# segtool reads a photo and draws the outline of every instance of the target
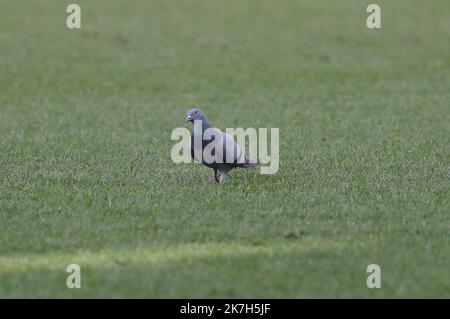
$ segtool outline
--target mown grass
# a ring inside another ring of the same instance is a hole
[[[78,1],[82,9],[82,30],[70,30],[65,27],[65,2],[55,1],[2,1],[0,19],[0,297],[432,297],[450,297],[449,253],[450,45],[450,12],[446,1],[381,1],[383,29],[375,31],[365,28],[366,1],[107,1]],[[217,127],[280,127],[280,171],[274,176],[259,175],[257,170],[234,170],[227,184],[217,185],[212,182],[212,171],[199,165],[175,165],[170,158],[172,129],[184,125],[184,114],[192,104],[202,108]],[[66,265],[77,262],[82,268],[82,289],[66,289]],[[378,263],[382,270],[382,289],[366,288],[367,264]]]

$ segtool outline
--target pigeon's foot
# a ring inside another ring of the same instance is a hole
[[[227,180],[228,176],[228,174],[229,170],[215,170],[214,179],[217,183],[221,184],[225,182]]]
[[[228,177],[228,173],[224,172],[220,172],[222,173],[219,175],[218,174],[218,179],[220,184],[224,183],[227,179]]]

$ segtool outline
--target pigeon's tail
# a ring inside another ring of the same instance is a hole
[[[245,160],[244,162],[239,164],[239,167],[242,168],[252,168],[257,166],[257,163],[251,159],[249,157],[246,153],[245,155]]]
[[[256,163],[252,163],[248,162],[250,163],[243,163],[238,166],[241,168],[251,168],[256,167],[257,164]]]

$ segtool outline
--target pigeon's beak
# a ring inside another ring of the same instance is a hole
[[[192,116],[188,115],[186,118],[186,122],[188,122],[192,121]]]

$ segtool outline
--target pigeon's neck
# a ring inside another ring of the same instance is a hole
[[[207,119],[203,119],[202,121],[201,119],[202,128],[201,126],[202,132],[202,134],[208,129],[212,127],[213,126],[209,123]],[[192,129],[194,132],[194,128],[196,131],[196,126],[194,125]]]
[[[204,132],[208,129],[212,127],[210,123],[209,123],[207,119],[206,119],[202,121],[202,132]]]

